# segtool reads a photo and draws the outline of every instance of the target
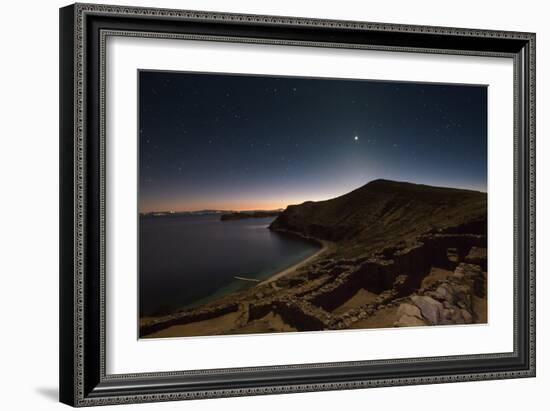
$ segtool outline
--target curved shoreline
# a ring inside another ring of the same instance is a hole
[[[258,285],[265,285],[275,281],[293,272],[309,263],[329,249],[328,245],[323,245],[321,249],[312,255],[301,261],[279,272],[274,274],[268,278],[260,282]]]
[[[212,295],[205,297],[188,305],[174,309],[171,314],[162,315],[161,317],[172,314],[184,312],[191,312],[205,307],[214,306],[235,296],[242,295],[248,291],[259,287],[267,285],[294,272],[300,268],[310,263],[315,259],[327,251],[333,243],[312,237],[305,236],[297,232],[281,229],[269,229],[280,234],[299,238],[306,241],[314,244],[320,247],[315,253],[296,263],[288,267],[274,273],[264,280],[260,280],[256,283],[247,288],[236,291],[232,291],[226,294],[219,295],[211,300]],[[242,281],[245,278],[234,278]],[[202,300],[207,300],[206,302],[198,303]],[[213,294],[216,294],[218,290]]]
[[[320,250],[303,260],[272,275],[268,278],[260,282],[257,286],[264,285],[268,284],[277,280],[284,277],[309,263],[324,253],[329,249],[330,243],[327,241],[322,240],[312,237],[305,236],[297,232],[287,230],[279,229],[275,230],[269,229],[279,233],[298,237],[304,240],[312,242],[320,246]]]

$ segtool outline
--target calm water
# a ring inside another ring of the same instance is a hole
[[[142,218],[140,226],[140,310],[142,315],[168,311],[177,308],[197,306],[220,296],[255,285],[255,283],[234,279],[234,276],[263,279],[304,259],[318,251],[318,246],[300,239],[271,231],[267,228],[274,218],[250,219],[220,222],[218,214],[204,216],[186,216],[151,218]]]

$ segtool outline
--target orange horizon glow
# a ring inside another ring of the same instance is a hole
[[[154,201],[143,199],[139,204],[139,213],[162,212],[190,212],[204,210],[214,210],[235,211],[272,210],[285,209],[290,205],[294,205],[301,204],[307,201],[323,201],[340,196],[350,191],[350,187],[344,187],[340,190],[334,191],[330,190],[318,192],[313,191],[288,194],[283,198],[273,194],[268,196],[260,194],[258,195],[259,201],[249,196],[246,198],[230,197],[215,199],[185,199],[169,198]]]
[[[180,200],[168,199],[164,201],[157,201],[153,204],[144,200],[138,207],[140,213],[163,212],[192,212],[204,210],[213,210],[234,211],[239,212],[246,211],[263,210],[267,211],[272,210],[286,209],[289,205],[297,205],[309,201],[317,202],[324,201],[341,196],[355,189],[348,187],[338,192],[311,193],[301,193],[306,195],[304,196],[287,198],[286,200],[276,199],[267,199],[260,201],[226,200],[222,200],[218,201],[214,200]],[[487,191],[483,189],[466,185],[460,185],[454,186],[434,184],[430,186],[472,190],[486,193]]]
[[[271,210],[286,209],[289,205],[300,204],[308,200],[294,200],[292,201],[280,201],[274,202],[262,201],[246,203],[237,202],[214,203],[210,202],[202,205],[198,204],[195,204],[191,207],[181,204],[167,203],[166,204],[153,207],[140,207],[140,213],[159,212],[190,212],[204,210],[246,211],[259,210]]]

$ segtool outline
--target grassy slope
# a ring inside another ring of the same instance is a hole
[[[412,239],[418,235],[429,231],[449,228],[467,224],[483,227],[486,223],[487,203],[486,193],[458,189],[437,187],[384,180],[375,180],[343,196],[320,202],[307,202],[300,205],[290,206],[273,222],[271,228],[295,231],[301,234],[331,241],[339,245],[341,256],[355,256],[365,254],[382,247],[392,246],[401,241]]]

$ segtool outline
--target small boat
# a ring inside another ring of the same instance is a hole
[[[251,282],[255,282],[259,283],[260,281],[259,279],[243,277],[239,276],[234,276],[235,279],[245,281]]]

